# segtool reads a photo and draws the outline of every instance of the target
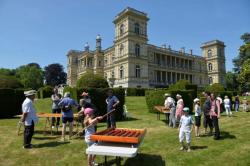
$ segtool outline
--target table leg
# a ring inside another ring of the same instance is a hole
[[[105,156],[105,166],[107,166],[107,156]]]
[[[121,165],[121,157],[116,156],[116,165],[119,166]]]

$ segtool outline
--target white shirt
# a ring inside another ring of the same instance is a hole
[[[191,131],[192,124],[194,123],[191,116],[189,114],[188,116],[182,115],[180,121],[180,130],[189,132],[190,131]]]
[[[169,97],[168,96],[164,103],[165,107],[175,107],[175,102],[173,98]]]
[[[195,116],[201,116],[201,107],[197,104],[195,104]]]
[[[230,106],[230,99],[224,99],[224,105],[226,106]]]
[[[29,126],[32,125],[32,119],[34,123],[37,123],[38,121],[38,117],[36,115],[36,111],[33,105],[33,103],[31,99],[27,98],[26,98],[23,103],[22,106],[22,111],[23,113],[27,113],[27,115],[25,119],[25,126]]]

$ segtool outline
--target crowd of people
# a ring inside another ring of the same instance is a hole
[[[55,88],[53,93],[51,97],[52,103],[52,113],[62,113],[62,134],[61,141],[65,142],[65,135],[67,122],[69,125],[69,141],[72,137],[73,125],[73,121],[74,117],[73,110],[74,107],[79,110],[78,115],[79,115],[79,119],[83,118],[84,134],[85,132],[84,139],[87,145],[87,147],[91,146],[94,142],[90,140],[90,136],[95,133],[97,128],[96,124],[105,117],[101,116],[97,116],[98,114],[97,110],[93,103],[91,102],[91,98],[87,92],[83,92],[80,99],[79,104],[73,99],[71,97],[69,92],[66,92],[63,97],[59,94],[57,88]],[[25,91],[24,94],[26,97],[22,105],[22,109],[23,115],[22,113],[21,122],[25,125],[23,148],[28,149],[32,148],[31,140],[34,133],[34,127],[38,120],[35,108],[33,104],[36,94],[36,90],[31,90],[29,91]],[[113,94],[113,90],[109,89],[107,92],[106,105],[107,103],[107,115],[106,113],[107,121],[107,128],[116,128],[115,114],[114,112],[117,107],[119,103],[119,99]],[[60,125],[60,118],[55,119],[53,116],[51,126],[52,129],[56,127],[58,129]],[[88,155],[88,165],[90,166],[94,165],[94,161],[95,157],[94,155]]]
[[[214,135],[214,139],[217,140],[221,138],[219,124],[219,120],[222,110],[224,109],[228,117],[232,117],[232,103],[228,96],[224,96],[224,100],[219,96],[216,97],[213,93],[207,92],[203,92],[205,99],[201,107],[200,100],[201,99],[195,98],[193,102],[194,106],[194,120],[193,120],[188,107],[186,107],[181,95],[179,94],[176,95],[176,101],[172,98],[170,94],[166,93],[165,96],[165,100],[164,104],[165,108],[169,110],[169,127],[175,128],[178,124],[179,136],[179,140],[181,144],[180,150],[186,149],[189,153],[190,149],[191,138],[191,134],[193,127],[195,130],[195,135],[198,139],[201,135],[200,129],[201,123],[201,117],[203,116],[204,135]],[[235,112],[238,112],[240,104],[239,96],[235,96],[234,107]],[[242,102],[243,107],[243,111],[247,111],[247,107],[248,103],[245,97]],[[184,137],[186,140],[187,146],[184,145]],[[209,127],[209,132],[208,130]]]

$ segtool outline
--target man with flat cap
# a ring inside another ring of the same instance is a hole
[[[36,114],[36,111],[33,105],[33,102],[35,98],[36,91],[34,90],[28,90],[30,91],[25,91],[24,94],[26,97],[22,105],[22,110],[23,114],[22,115],[21,122],[23,122],[25,127],[24,134],[24,139],[23,148],[27,149],[32,148],[32,144],[31,143],[32,137],[34,133],[34,124],[38,122],[38,118]]]

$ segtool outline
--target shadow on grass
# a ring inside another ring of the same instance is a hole
[[[122,120],[123,121],[132,121],[141,120],[136,118],[130,117],[127,118]]]
[[[55,147],[66,144],[71,143],[69,142],[65,142],[51,141],[53,142],[48,142],[36,145],[35,148],[40,148],[51,147]]]
[[[149,166],[153,165],[151,166],[165,166],[166,164],[165,162],[160,155],[156,155],[150,154],[139,153],[136,157],[132,158],[128,158],[125,163],[124,166],[134,166],[136,165],[141,166],[145,165]]]
[[[198,150],[207,149],[209,147],[207,146],[191,146],[191,149],[194,150]]]
[[[232,135],[228,132],[223,131],[219,134],[221,135],[220,140],[229,139],[236,139],[236,136],[234,135]]]

